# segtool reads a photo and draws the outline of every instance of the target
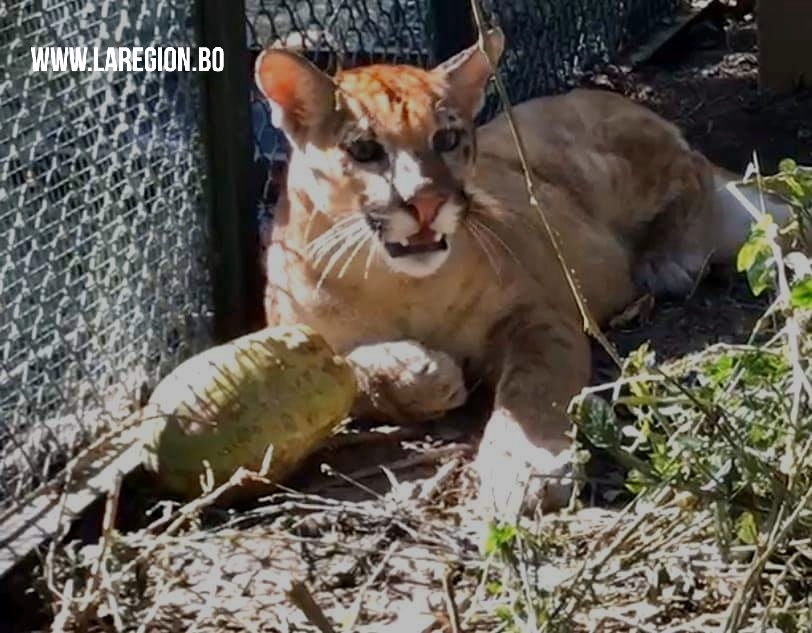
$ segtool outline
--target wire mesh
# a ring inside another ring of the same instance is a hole
[[[507,48],[499,65],[512,104],[534,97],[557,93],[570,87],[579,74],[598,63],[608,62],[616,52],[643,36],[659,22],[675,14],[682,0],[510,0],[482,0],[483,7],[491,22],[501,26],[506,36]],[[502,107],[493,89],[488,96],[480,118],[483,122],[493,117]]]
[[[429,60],[426,31],[428,5],[425,0],[246,0],[246,21],[249,47],[256,51],[270,45],[279,45],[300,50],[321,67],[332,72],[337,66],[350,67],[368,62],[413,63],[425,66]],[[272,213],[279,191],[278,174],[284,172],[274,166],[284,162],[288,148],[284,137],[271,123],[268,106],[259,91],[253,86],[251,96],[255,154],[254,159],[264,165],[262,172],[268,174],[258,206],[260,231],[268,231],[272,218]]]
[[[675,14],[681,0],[485,0],[482,5],[491,23],[500,25],[506,33],[507,49],[500,65],[512,103],[538,96],[559,92],[571,84],[579,72],[601,61],[607,61],[620,48],[642,36],[659,22]],[[330,71],[338,60],[347,67],[366,61],[408,62],[423,65],[433,62],[433,43],[444,37],[446,25],[432,21],[431,3],[450,0],[248,0],[246,7],[249,46],[256,50],[271,44],[284,45],[303,50],[311,59]],[[255,89],[252,98],[255,160],[269,165],[284,161],[287,147],[283,137],[271,124],[269,112],[263,98]],[[269,168],[264,198],[259,203],[260,222],[266,227],[270,223],[280,184],[274,176],[283,170]],[[490,90],[480,117],[481,123],[491,118],[501,109],[495,91]],[[452,0],[460,11],[467,11],[467,0]]]
[[[198,117],[201,109],[198,79],[193,73],[33,72],[31,46],[193,46],[193,3],[162,0],[146,3],[124,0],[8,0],[0,5],[0,428],[0,509],[7,508],[43,482],[90,440],[132,411],[160,376],[210,341],[211,319],[203,158]]]

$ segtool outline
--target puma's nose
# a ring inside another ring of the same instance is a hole
[[[406,205],[409,210],[419,222],[421,229],[429,227],[436,217],[441,207],[450,198],[447,194],[434,190],[423,190],[416,193],[413,197],[406,201]]]

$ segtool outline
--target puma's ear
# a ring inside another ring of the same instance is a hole
[[[481,107],[487,82],[492,74],[492,68],[497,65],[504,49],[505,38],[501,29],[496,27],[483,34],[482,41],[464,50],[436,67],[433,72],[445,75],[449,87],[450,93],[459,106],[465,109],[465,114],[473,118]],[[483,47],[487,53],[483,52]]]
[[[306,59],[294,53],[277,49],[266,49],[258,56],[255,66],[255,80],[258,88],[270,102],[273,125],[283,131],[293,141],[299,141],[334,108],[334,88],[332,80]]]

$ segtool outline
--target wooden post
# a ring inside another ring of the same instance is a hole
[[[789,91],[801,83],[812,87],[812,0],[760,0],[756,8],[758,25],[760,85],[764,88],[778,92]]]
[[[431,49],[433,65],[442,62],[475,43],[477,39],[477,33],[470,7],[470,0],[432,0],[429,4],[432,44]]]
[[[215,337],[221,341],[231,339],[262,326],[261,278],[259,260],[256,177],[253,164],[254,144],[251,128],[250,89],[253,76],[250,53],[246,43],[245,0],[197,0],[200,46],[221,47],[224,52],[224,71],[202,73],[205,89],[205,124],[203,136],[209,159],[208,191],[211,209],[211,269],[215,315]]]

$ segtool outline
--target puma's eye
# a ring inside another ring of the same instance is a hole
[[[382,160],[386,157],[386,153],[382,145],[378,142],[374,140],[365,139],[361,139],[353,142],[346,146],[346,150],[353,159],[361,163],[373,162],[377,162]]]
[[[432,139],[432,146],[435,151],[440,152],[449,152],[453,150],[459,145],[461,138],[461,132],[457,129],[451,128],[447,128],[436,131]]]

